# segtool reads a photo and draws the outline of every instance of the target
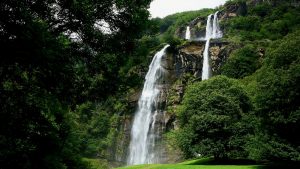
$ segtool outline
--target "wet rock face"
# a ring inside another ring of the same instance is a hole
[[[205,42],[198,42],[196,43],[190,43],[179,48],[178,50],[178,54],[176,57],[175,68],[176,76],[178,77],[182,75],[183,74],[188,73],[192,74],[196,77],[200,77],[201,76],[202,68],[203,57],[203,53],[205,46]]]
[[[200,78],[202,73],[203,59],[203,54],[205,46],[205,42],[204,41],[201,41],[197,42],[191,42],[178,48],[178,52],[175,56],[174,63],[174,68],[176,77],[179,77],[184,74],[188,73],[192,74],[195,78]],[[212,40],[209,49],[210,53],[209,55],[211,59],[210,60],[213,74],[216,75],[220,73],[220,69],[222,65],[225,61],[233,49],[231,45],[227,42],[223,42],[216,40]]]
[[[222,65],[224,64],[226,60],[229,56],[230,53],[234,50],[232,46],[227,42],[223,42],[213,41],[212,42],[209,49],[210,53],[211,62],[211,66],[213,74],[213,75],[217,75],[220,74],[220,70]]]

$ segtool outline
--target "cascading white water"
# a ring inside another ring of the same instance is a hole
[[[166,50],[170,45],[166,45],[161,51],[157,52],[152,61],[149,67],[148,72],[146,76],[143,90],[138,102],[138,108],[135,115],[131,131],[131,140],[129,150],[128,164],[131,165],[139,164],[143,164],[158,163],[160,157],[156,153],[154,148],[155,146],[155,140],[156,136],[155,129],[155,122],[157,114],[157,105],[158,97],[160,93],[160,90],[157,85],[164,75],[165,70],[161,65],[162,58],[165,54]]]
[[[210,41],[212,39],[217,39],[222,37],[222,32],[221,32],[218,20],[218,13],[219,13],[218,11],[213,15],[212,14],[208,16],[206,28],[206,36],[205,38],[206,42],[204,51],[203,55],[203,59],[202,76],[202,80],[205,80],[210,78],[212,74],[211,72],[210,61],[209,53]],[[213,18],[213,22],[211,17],[214,16]]]
[[[207,39],[204,52],[203,55],[203,60],[202,75],[202,80],[205,80],[210,78],[211,76],[211,70],[209,60],[209,53],[210,39]]]
[[[191,34],[189,25],[188,27],[187,25],[186,30],[185,39],[188,40],[192,39],[191,38]]]
[[[205,39],[207,40],[211,38],[212,37],[213,29],[212,20],[211,20],[213,15],[212,14],[208,16],[206,28],[206,35]]]
[[[212,38],[216,39],[221,38],[222,38],[223,35],[221,30],[220,29],[219,23],[218,16],[219,11],[218,11],[214,14],[213,27],[213,31]]]
[[[206,38],[205,36],[206,42],[205,47],[203,55],[203,59],[202,76],[202,80],[206,80],[206,79],[210,78],[211,74],[211,70],[209,62],[209,53],[210,39],[212,38],[213,30],[214,32],[212,21],[212,16],[213,16],[212,14],[208,16],[206,28]]]

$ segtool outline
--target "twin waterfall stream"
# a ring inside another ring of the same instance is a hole
[[[161,91],[158,85],[162,84],[165,76],[165,69],[162,67],[161,62],[166,53],[166,51],[169,46],[170,45],[166,45],[162,50],[156,53],[150,65],[146,76],[144,85],[143,90],[138,102],[138,106],[133,122],[131,132],[131,139],[129,149],[129,155],[127,161],[127,165],[146,164],[159,163],[163,162],[161,148],[157,147],[157,142],[159,141],[161,133],[156,129],[157,115],[162,112],[158,108],[159,98]],[[206,29],[206,34],[205,38],[206,42],[205,48],[203,56],[202,80],[208,79],[211,75],[210,61],[209,56],[209,52],[210,40],[220,38],[222,37],[222,33],[220,30],[217,16],[218,12],[213,15],[209,15],[208,17]],[[185,39],[190,40],[191,36],[190,28],[188,25],[186,32]]]

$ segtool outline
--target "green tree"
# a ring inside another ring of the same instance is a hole
[[[247,45],[239,49],[232,53],[226,62],[222,67],[221,70],[222,75],[225,75],[231,78],[242,78],[246,76],[248,76],[252,74],[259,68],[261,64],[259,59],[260,59],[256,48],[251,45]]]
[[[11,168],[57,168],[88,168],[81,160],[80,143],[76,128],[77,122],[73,111],[77,105],[88,101],[95,102],[103,100],[117,91],[120,81],[119,70],[135,47],[135,39],[141,36],[146,29],[149,14],[147,10],[150,0],[137,1],[133,0],[104,0],[98,1],[88,0],[66,1],[59,0],[33,1],[6,0],[0,2],[0,48],[1,52],[0,65],[0,168],[6,169]],[[94,122],[93,127],[105,126],[108,122],[109,117],[101,114],[102,121],[98,123]],[[99,137],[107,135],[107,131],[103,129],[91,133],[96,133]]]
[[[216,159],[232,157],[241,157],[245,156],[244,144],[245,144],[247,135],[251,132],[251,125],[247,121],[249,112],[251,109],[251,104],[249,99],[244,90],[237,81],[228,78],[224,76],[218,76],[205,81],[196,83],[189,86],[184,96],[183,102],[179,110],[179,120],[181,128],[178,133],[178,143],[186,157],[191,157],[196,153],[205,156],[214,156]]]
[[[289,35],[282,40],[274,42],[272,47],[269,49],[267,58],[262,69],[258,72],[257,79],[257,92],[255,98],[255,103],[258,109],[257,114],[262,120],[263,128],[267,129],[267,132],[270,142],[267,148],[268,153],[268,158],[280,160],[299,160],[300,155],[299,145],[300,139],[294,136],[298,134],[300,123],[299,95],[300,91],[299,85],[300,73],[300,51],[297,45],[300,41],[299,31]]]

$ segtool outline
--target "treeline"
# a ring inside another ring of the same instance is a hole
[[[221,68],[221,76],[217,76],[205,81],[194,83],[188,86],[181,105],[176,111],[180,124],[180,129],[172,134],[173,139],[175,134],[177,144],[183,152],[186,158],[191,158],[198,155],[206,157],[212,156],[216,159],[245,159],[276,162],[285,161],[300,161],[300,141],[298,135],[300,124],[300,89],[299,85],[300,75],[300,51],[298,45],[300,41],[300,30],[299,6],[286,2],[277,1],[273,3],[266,1],[251,6],[251,1],[247,1],[247,6],[243,15],[222,22],[225,33],[224,39],[241,47],[235,50]],[[228,1],[226,5],[245,3],[246,1]]]
[[[147,34],[147,28],[150,27],[148,7],[151,1],[147,0],[140,1],[130,0],[103,0],[99,1],[85,0],[70,1],[52,0],[46,0],[27,1],[13,0],[7,1],[0,1],[0,109],[0,169],[25,168],[48,169],[73,168],[88,168],[89,164],[83,161],[82,157],[94,157],[101,156],[102,147],[110,144],[110,140],[104,140],[116,124],[115,114],[122,110],[122,104],[111,97],[140,81],[138,77],[127,75],[126,72],[132,64],[139,61],[140,50],[136,47],[139,39],[143,34]],[[105,109],[112,106],[110,110]]]

